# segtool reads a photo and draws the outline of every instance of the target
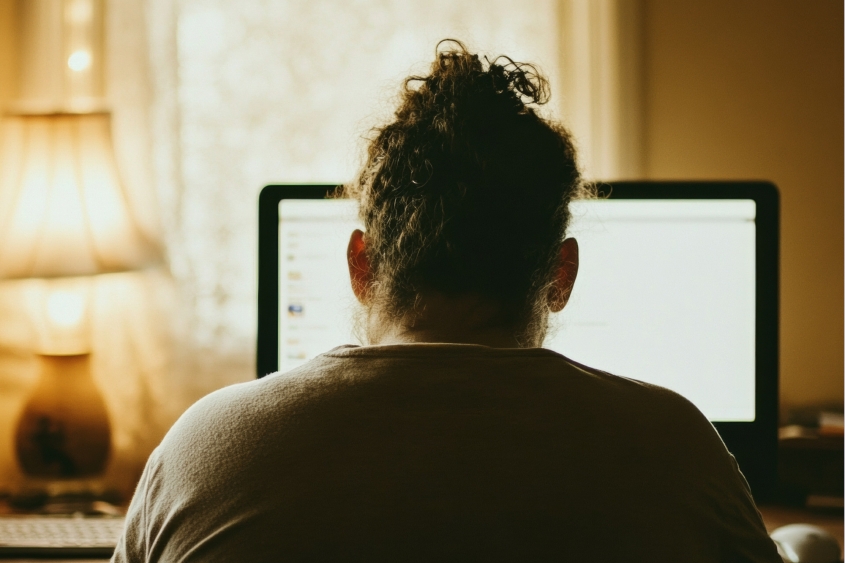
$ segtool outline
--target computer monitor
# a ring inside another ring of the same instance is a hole
[[[775,480],[777,429],[778,335],[778,192],[773,184],[761,182],[617,182],[602,185],[603,198],[572,202],[569,234],[580,241],[580,269],[570,301],[562,312],[551,316],[551,329],[543,345],[578,362],[608,372],[661,385],[684,395],[712,421],[739,463],[758,499],[772,491]],[[345,255],[350,232],[360,226],[354,201],[331,198],[336,186],[273,186],[264,187],[259,202],[259,279],[258,378],[275,371],[287,371],[336,346],[358,342],[353,321],[358,305],[351,291]]]

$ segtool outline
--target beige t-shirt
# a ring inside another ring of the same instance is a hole
[[[711,424],[689,401],[666,389],[586,368],[546,349],[496,349],[478,345],[414,344],[408,345],[337,348],[290,372],[224,388],[200,400],[182,416],[150,458],[129,509],[126,528],[113,561],[441,561],[646,561],[650,562],[781,561],[764,528],[745,481]]]

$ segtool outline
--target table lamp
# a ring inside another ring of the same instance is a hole
[[[15,430],[15,450],[21,470],[28,476],[71,479],[100,475],[106,466],[112,442],[108,411],[91,373],[91,304],[97,275],[143,269],[161,261],[160,249],[137,224],[115,162],[111,136],[110,116],[104,108],[103,51],[103,0],[18,0],[20,95],[3,116],[0,143],[0,279],[29,279],[25,300],[33,330],[32,350],[39,362],[39,378],[23,408]]]

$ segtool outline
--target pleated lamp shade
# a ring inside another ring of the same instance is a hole
[[[46,278],[89,275],[142,269],[162,261],[160,248],[139,227],[133,215],[115,163],[111,138],[110,117],[108,113],[64,114],[8,116],[3,120],[0,141],[0,278]]]

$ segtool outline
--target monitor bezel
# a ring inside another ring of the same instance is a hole
[[[697,181],[625,181],[598,184],[600,194],[611,199],[750,199],[756,202],[756,285],[755,420],[751,422],[713,422],[723,440],[736,458],[758,501],[772,496],[776,483],[779,367],[779,260],[780,214],[778,189],[773,183],[764,181],[727,181],[719,182]],[[337,185],[321,184],[274,185],[264,187],[259,196],[258,284],[258,324],[256,365],[258,378],[278,370],[278,248],[279,204],[284,199],[323,199],[336,193]]]

